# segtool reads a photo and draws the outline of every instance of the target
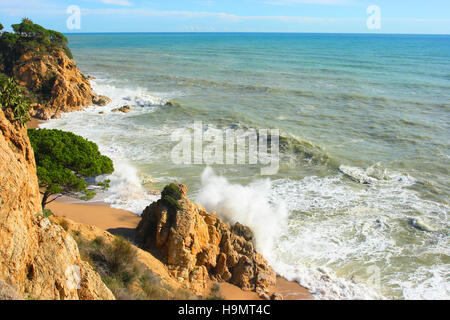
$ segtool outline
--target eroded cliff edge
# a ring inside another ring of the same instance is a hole
[[[68,40],[62,33],[48,29],[34,23],[30,19],[24,18],[21,23],[10,25],[14,32],[0,32],[0,81],[4,78],[14,78],[21,86],[27,98],[32,105],[32,116],[45,120],[59,117],[62,113],[80,110],[91,105],[105,105],[111,101],[109,98],[95,94],[89,82],[89,78],[83,75],[73,59],[72,53],[68,46]]]
[[[111,101],[109,98],[95,94],[90,84],[89,80],[78,68],[75,61],[67,56],[63,50],[59,49],[54,49],[49,53],[44,54],[29,50],[24,53],[15,61],[14,66],[11,71],[11,76],[18,80],[19,84],[26,88],[34,95],[35,101],[32,105],[32,111],[31,115],[40,119],[47,120],[51,118],[58,118],[63,113],[81,110],[86,107],[93,105],[105,105]]]
[[[78,247],[73,237],[60,227],[41,215],[42,210],[41,205],[34,156],[27,134],[26,129],[10,122],[0,109],[0,280],[0,284],[5,283],[20,296],[25,299],[114,299],[113,295],[89,264],[81,260]]]

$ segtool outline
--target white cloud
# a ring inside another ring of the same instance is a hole
[[[132,6],[132,3],[127,0],[101,0],[102,3],[106,4],[110,4],[122,6]]]
[[[365,18],[336,18],[293,16],[246,16],[220,12],[194,11],[165,11],[146,9],[83,9],[82,12],[87,15],[112,15],[117,14],[133,16],[146,16],[163,17],[186,18],[190,19],[195,18],[213,18],[237,23],[247,21],[277,21],[286,22],[303,23],[326,22],[337,22],[352,21],[365,20]]]
[[[345,5],[352,4],[355,2],[352,0],[268,0],[263,3],[270,5],[279,6],[283,6],[299,4],[305,4],[324,5]]]

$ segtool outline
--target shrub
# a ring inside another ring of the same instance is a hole
[[[130,242],[121,237],[115,237],[112,242],[106,242],[103,237],[96,237],[93,241],[88,241],[79,234],[74,234],[74,238],[78,245],[82,259],[90,264],[100,275],[104,283],[113,293],[116,299],[125,300],[144,300],[193,299],[193,297],[187,290],[175,290],[168,286],[162,283],[161,278],[153,273],[144,265],[138,261],[137,252]]]
[[[98,181],[97,186],[100,186],[102,191],[105,191],[109,189],[110,187],[110,182],[112,181],[108,179],[101,182],[99,182]]]
[[[174,183],[167,185],[163,190],[161,194],[161,196],[162,200],[166,202],[168,206],[174,209],[175,210],[180,210],[182,209],[179,203],[178,202],[181,198],[181,193],[179,189]]]
[[[42,217],[47,218],[51,216],[54,216],[53,212],[49,209],[44,209],[42,213]]]
[[[222,289],[219,283],[218,282],[214,282],[211,287],[210,292],[206,299],[209,300],[223,300],[222,293]]]
[[[85,193],[85,195],[80,198],[85,201],[90,200],[95,197],[96,193],[95,191],[91,190],[86,190]]]
[[[24,97],[22,89],[19,86],[14,79],[10,78],[0,77],[0,105],[2,109],[6,114],[10,121],[17,122],[22,126],[30,120],[29,111],[30,107],[27,99]]]
[[[133,271],[130,269],[137,260],[137,254],[135,250],[132,246],[130,242],[121,237],[116,236],[114,240],[113,244],[104,251],[104,255],[109,267],[108,269],[114,274],[118,275],[122,275],[125,273]]]

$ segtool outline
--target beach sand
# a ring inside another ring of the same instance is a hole
[[[76,222],[88,225],[92,225],[116,235],[120,235],[134,242],[134,232],[140,220],[139,216],[131,212],[125,210],[115,209],[102,202],[91,202],[81,203],[77,200],[65,197],[63,197],[47,205],[47,208],[51,210],[57,217],[65,217]],[[285,300],[304,300],[313,299],[312,295],[304,288],[297,283],[288,281],[280,277],[277,277],[277,283],[275,291],[282,294]],[[244,291],[234,285],[227,283],[221,283],[222,295],[226,300],[261,300],[255,292]]]
[[[28,129],[37,129],[41,123],[42,123],[45,121],[32,117],[31,116],[30,121],[26,122],[28,123],[26,124]]]

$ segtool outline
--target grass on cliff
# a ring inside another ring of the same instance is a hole
[[[113,293],[117,300],[175,300],[196,299],[190,293],[184,290],[176,290],[162,283],[161,278],[153,273],[144,265],[138,261],[137,252],[130,242],[117,235],[112,243],[106,243],[103,238],[98,237],[92,241],[88,241],[81,237],[80,233],[74,232],[73,235],[78,244],[81,256],[83,260],[88,262],[100,275],[103,281],[106,285]]]

